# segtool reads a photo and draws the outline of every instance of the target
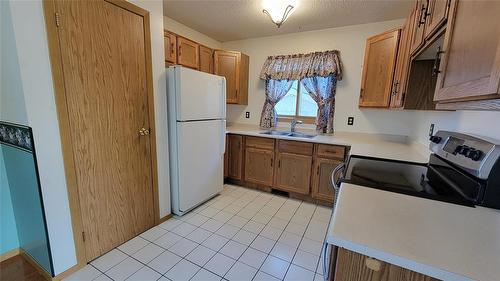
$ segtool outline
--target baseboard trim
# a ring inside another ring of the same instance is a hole
[[[40,266],[31,256],[22,249],[20,249],[19,254],[22,256],[36,269],[47,281],[51,281],[53,277]]]
[[[20,254],[20,250],[19,248],[15,248],[5,253],[0,255],[0,262],[2,262],[8,259],[18,255]]]
[[[168,220],[173,217],[173,214],[169,214],[165,216],[164,217],[159,219],[159,223],[157,224],[160,224]]]

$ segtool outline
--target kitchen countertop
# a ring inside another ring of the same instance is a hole
[[[260,134],[264,131],[255,125],[237,124],[229,124],[226,129],[226,133],[237,134],[270,138],[308,142],[339,145],[350,146],[350,154],[404,161],[420,163],[427,163],[429,159],[429,151],[426,145],[411,141],[406,136],[381,134],[358,133],[346,132],[336,132],[332,135],[318,135],[313,138],[306,138],[283,136]],[[297,129],[297,131],[307,133],[314,133],[314,131],[307,131]],[[281,131],[286,131],[290,128],[277,128]]]
[[[346,183],[342,183],[336,207],[330,223],[326,238],[328,243],[443,280],[471,280],[492,281],[500,279],[500,210],[478,207],[474,208],[400,194]]]

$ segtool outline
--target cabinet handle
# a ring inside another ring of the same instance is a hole
[[[427,10],[427,8],[425,6],[425,4],[422,4],[422,8],[420,10],[418,26],[419,28],[422,24],[426,24],[425,23],[426,15],[425,17],[426,11],[425,13],[423,12]],[[422,16],[424,16],[424,18],[422,21]]]
[[[273,158],[271,158],[271,167],[273,167]]]
[[[171,43],[171,53],[173,56],[175,51],[174,48],[174,43]]]
[[[441,46],[438,46],[432,70],[432,76],[434,77],[438,75],[441,71],[439,70],[440,62],[440,55],[445,52],[441,50]]]
[[[318,164],[317,171],[317,175],[319,175],[320,168]]]
[[[179,45],[178,48],[178,56],[181,56],[181,45]]]
[[[282,167],[281,166],[281,160],[279,160],[278,163],[278,168]]]
[[[395,96],[397,95],[399,82],[395,82],[394,85],[394,87],[392,95]]]

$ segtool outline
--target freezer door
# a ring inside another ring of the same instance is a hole
[[[214,75],[182,67],[175,67],[175,76],[176,108],[177,116],[176,120],[181,121],[196,120],[219,119],[225,119],[226,100],[225,93],[226,86],[224,77]]]
[[[177,122],[178,163],[178,192],[179,208],[182,213],[207,200],[218,193],[222,191],[223,185],[224,136],[225,132],[224,120],[211,120],[209,121],[181,122]]]

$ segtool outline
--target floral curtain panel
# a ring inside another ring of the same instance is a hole
[[[336,78],[332,75],[325,77],[317,76],[305,78],[300,81],[314,101],[317,103],[318,107],[316,119],[316,130],[320,133],[333,133],[334,130],[333,125],[333,120],[335,108]]]
[[[285,79],[292,80],[298,80],[307,77],[320,76],[324,77],[334,75],[338,81],[342,79],[342,68],[339,56],[339,52],[336,49],[331,51],[317,52],[306,54],[272,56],[268,57],[263,66],[260,75],[260,79],[266,79],[281,80]]]
[[[277,114],[275,109],[275,105],[287,94],[293,84],[293,80],[271,80],[267,79],[266,82],[266,98],[261,115],[260,126],[263,128],[271,128],[276,126],[277,122]]]

